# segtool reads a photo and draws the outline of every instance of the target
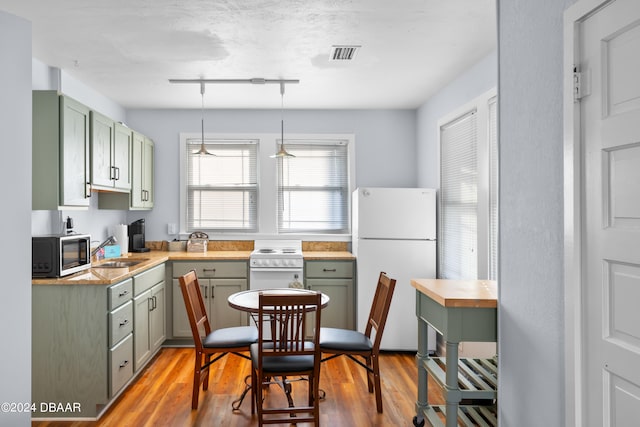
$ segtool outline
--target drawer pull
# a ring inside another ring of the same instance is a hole
[[[124,360],[119,366],[119,368],[123,368],[127,366],[129,363],[129,361],[128,360]]]
[[[127,290],[124,291],[118,294],[118,297],[122,297],[127,295],[130,292]]]
[[[323,272],[335,272],[338,270],[334,268],[335,269],[331,269],[323,268]]]
[[[211,272],[215,273],[216,271],[216,269],[214,268],[203,268],[203,272]]]
[[[124,319],[124,321],[120,322],[119,326],[122,327],[128,325],[129,321],[128,319]]]

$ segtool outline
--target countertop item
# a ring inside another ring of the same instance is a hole
[[[182,251],[152,251],[144,253],[130,253],[117,258],[121,260],[141,260],[143,261],[131,267],[113,268],[100,268],[100,264],[115,260],[109,259],[93,264],[90,270],[58,279],[50,278],[32,279],[32,285],[107,285],[114,284],[140,273],[152,267],[168,261],[181,261],[196,260],[200,261],[213,260],[249,260],[251,251],[247,250],[227,251],[208,251],[204,253],[198,253]],[[326,252],[303,252],[304,260],[323,259],[355,259],[351,253],[340,251],[328,251]]]
[[[187,252],[206,253],[208,244],[209,238],[207,234],[203,232],[194,232],[190,234],[187,244]]]

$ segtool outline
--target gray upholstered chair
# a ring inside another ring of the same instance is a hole
[[[396,279],[391,279],[382,271],[379,278],[370,313],[364,333],[352,330],[322,327],[320,331],[320,347],[321,351],[332,355],[323,359],[322,362],[344,355],[348,357],[367,370],[368,389],[371,394],[375,389],[377,412],[383,413],[380,379],[379,354],[380,344],[396,283]],[[359,360],[355,356],[361,357],[364,361]],[[376,333],[372,341],[372,332]]]
[[[191,271],[178,279],[184,300],[195,345],[195,362],[192,397],[192,409],[198,409],[200,385],[205,392],[208,388],[209,372],[209,366],[229,353],[232,353],[244,358],[250,359],[244,352],[249,352],[249,345],[258,341],[258,332],[256,327],[252,326],[229,327],[212,331],[203,300],[200,286],[195,271]],[[234,410],[240,403],[251,386],[247,386],[240,399],[234,403]],[[212,360],[213,354],[217,356]]]

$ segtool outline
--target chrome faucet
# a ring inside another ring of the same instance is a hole
[[[109,237],[91,252],[91,257],[95,256],[98,251],[108,245],[117,243],[117,239],[113,236],[109,236]]]

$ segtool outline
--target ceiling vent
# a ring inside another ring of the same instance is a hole
[[[351,61],[355,59],[357,53],[362,46],[356,45],[333,45],[331,48],[330,61]]]

